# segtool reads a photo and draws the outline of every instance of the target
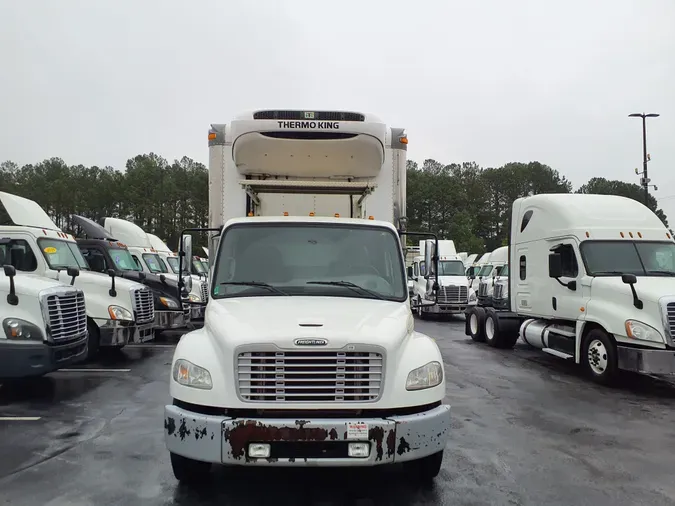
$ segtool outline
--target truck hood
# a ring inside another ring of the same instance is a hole
[[[145,278],[142,282],[140,279],[140,272],[136,271],[123,271],[118,272],[117,276],[144,284],[156,292],[163,294],[167,294],[175,298],[177,294],[177,281],[171,277],[165,276],[165,281],[162,282],[159,275],[155,274],[145,273]]]
[[[339,348],[350,343],[371,342],[384,346],[403,339],[413,331],[414,321],[408,304],[395,302],[357,298],[280,296],[245,297],[211,300],[205,313],[205,326],[212,336],[226,334],[231,345],[272,342],[283,347],[293,346],[293,340],[297,338],[323,338],[328,340],[331,348]]]
[[[31,274],[18,273],[14,278],[15,284],[15,290],[18,296],[37,296],[40,291],[49,288],[57,286],[64,286],[64,284],[44,277]],[[9,293],[9,278],[7,277],[0,271],[0,291],[4,294]]]
[[[439,276],[438,280],[440,286],[468,286],[469,282],[467,277],[463,275],[459,276]]]
[[[640,299],[652,302],[657,303],[661,297],[668,296],[675,296],[675,277],[649,276],[651,277],[638,277],[637,282],[634,286],[637,294]],[[594,297],[597,295],[602,297],[602,293],[624,293],[628,299],[632,301],[632,295],[630,286],[622,282],[621,277],[594,277],[591,283],[591,289]]]

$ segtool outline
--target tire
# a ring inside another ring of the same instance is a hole
[[[581,344],[581,362],[586,372],[594,382],[604,385],[609,386],[616,384],[619,374],[616,345],[610,336],[603,330],[598,328],[594,328],[587,333],[584,337]]]
[[[485,339],[488,345],[495,348],[504,349],[512,349],[519,338],[519,326],[511,321],[506,319],[500,319],[498,313],[492,309],[487,309],[485,319]]]
[[[175,477],[180,483],[191,484],[203,482],[208,479],[212,464],[208,462],[204,462],[191,459],[178,455],[174,453],[170,453],[171,466]]]
[[[442,467],[443,455],[444,453],[442,449],[441,451],[418,460],[407,462],[404,465],[404,470],[408,476],[418,483],[423,484],[429,484],[437,477]]]
[[[466,327],[470,336],[474,342],[485,342],[485,328],[484,324],[485,316],[485,312],[483,308],[477,307],[473,307],[466,316]]]
[[[495,348],[499,348],[500,338],[500,330],[499,321],[494,311],[486,310],[485,314],[484,325],[484,330],[485,342],[490,346]]]
[[[86,360],[92,360],[98,354],[100,347],[100,335],[98,327],[91,319],[87,319],[88,341],[88,348],[86,358]]]

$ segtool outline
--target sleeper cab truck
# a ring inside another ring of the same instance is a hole
[[[484,341],[495,347],[513,348],[519,337],[527,344],[554,356],[580,364],[594,381],[604,384],[614,384],[621,370],[654,375],[671,375],[675,372],[675,243],[669,231],[652,211],[637,201],[619,196],[576,194],[543,194],[519,199],[513,202],[509,252],[508,301],[502,308],[476,307],[467,309],[466,334],[476,341]]]

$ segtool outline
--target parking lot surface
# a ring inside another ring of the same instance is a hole
[[[675,505],[675,408],[675,386],[669,382],[629,375],[618,389],[603,388],[587,381],[575,366],[518,344],[515,350],[496,350],[472,342],[463,332],[464,322],[458,319],[447,321],[417,321],[416,328],[436,339],[444,355],[448,393],[446,401],[452,405],[453,432],[445,454],[443,469],[432,488],[419,488],[405,480],[399,469],[349,470],[319,469],[214,469],[211,482],[196,492],[176,484],[163,441],[163,406],[168,400],[168,383],[173,346],[178,337],[125,350],[33,382],[0,385],[0,504],[35,506],[256,504],[335,505],[550,505],[638,506]]]

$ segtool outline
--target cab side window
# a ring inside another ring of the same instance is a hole
[[[38,263],[34,253],[28,242],[22,239],[0,239],[0,265],[12,265],[17,271],[32,272],[37,269]]]
[[[98,250],[94,248],[80,248],[83,256],[88,263],[92,271],[106,273],[109,267],[104,254]]]
[[[561,255],[563,277],[576,278],[579,273],[578,265],[573,246],[569,244],[557,246],[553,251]]]
[[[423,261],[419,263],[419,266],[420,274],[423,278],[426,274],[426,266],[424,261]]]
[[[137,255],[132,255],[132,257],[136,265],[139,270],[143,270],[142,265],[139,260],[136,256]]]

